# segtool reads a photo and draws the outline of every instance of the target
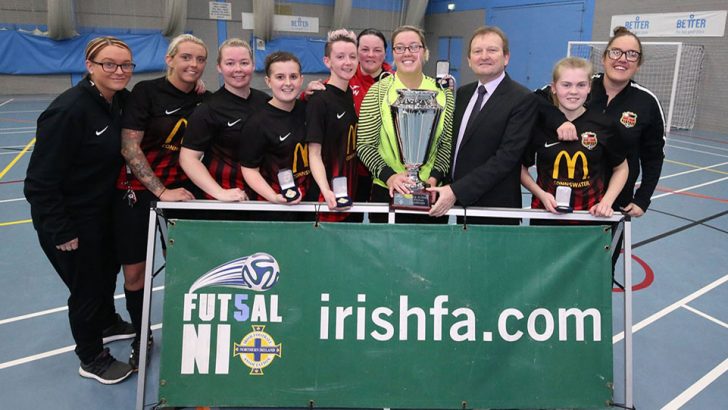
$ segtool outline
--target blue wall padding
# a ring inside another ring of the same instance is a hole
[[[256,71],[263,71],[265,67],[264,61],[267,55],[275,51],[287,51],[298,57],[301,62],[302,73],[315,73],[328,72],[329,70],[323,63],[325,40],[300,37],[279,37],[265,43],[265,50],[257,50],[255,43],[255,38],[251,38],[251,44],[255,53],[255,59]]]
[[[128,34],[115,32],[87,32],[80,30],[84,33],[71,39],[57,41],[44,37],[12,30],[0,30],[0,74],[57,74],[82,73],[86,71],[84,61],[84,51],[87,43],[93,38],[103,35],[114,35],[127,43],[133,51],[133,60],[137,65],[135,72],[164,71],[166,66],[164,59],[169,42],[161,33]]]

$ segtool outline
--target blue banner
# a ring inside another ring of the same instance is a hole
[[[87,43],[94,38],[103,35],[110,35],[106,33],[92,32],[84,33],[71,39],[57,41],[46,37],[12,30],[0,30],[0,74],[77,74],[86,72],[84,53]],[[161,33],[150,33],[146,34],[112,34],[128,44],[132,50],[133,60],[137,65],[135,72],[144,72],[165,71],[164,59],[169,42]]]

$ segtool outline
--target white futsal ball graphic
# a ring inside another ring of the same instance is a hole
[[[242,266],[242,275],[244,283],[251,289],[255,291],[266,291],[272,288],[278,282],[280,270],[278,264],[274,257],[267,253],[259,252],[248,257],[244,262]]]

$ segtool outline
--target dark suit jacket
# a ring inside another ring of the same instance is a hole
[[[464,135],[457,155],[451,187],[460,205],[469,206],[521,208],[520,173],[521,161],[524,150],[529,142],[533,125],[537,117],[537,101],[531,91],[514,81],[507,74],[483,107],[472,126]],[[455,153],[455,145],[466,108],[479,83],[475,82],[461,87],[457,93],[454,117],[453,142],[452,152]]]

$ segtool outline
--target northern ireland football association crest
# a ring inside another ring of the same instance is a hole
[[[282,353],[282,344],[276,344],[272,336],[264,331],[265,326],[261,325],[252,325],[253,331],[249,333],[238,343],[234,343],[233,357],[239,356],[243,364],[251,369],[249,375],[263,376],[263,369],[271,364],[276,357],[281,357]]]
[[[621,117],[620,119],[620,123],[627,128],[631,128],[635,126],[637,121],[637,114],[633,112],[627,111],[628,112],[623,112]]]
[[[597,134],[593,132],[585,132],[581,134],[581,144],[586,148],[590,150],[592,150],[596,147],[598,142],[597,138]]]

